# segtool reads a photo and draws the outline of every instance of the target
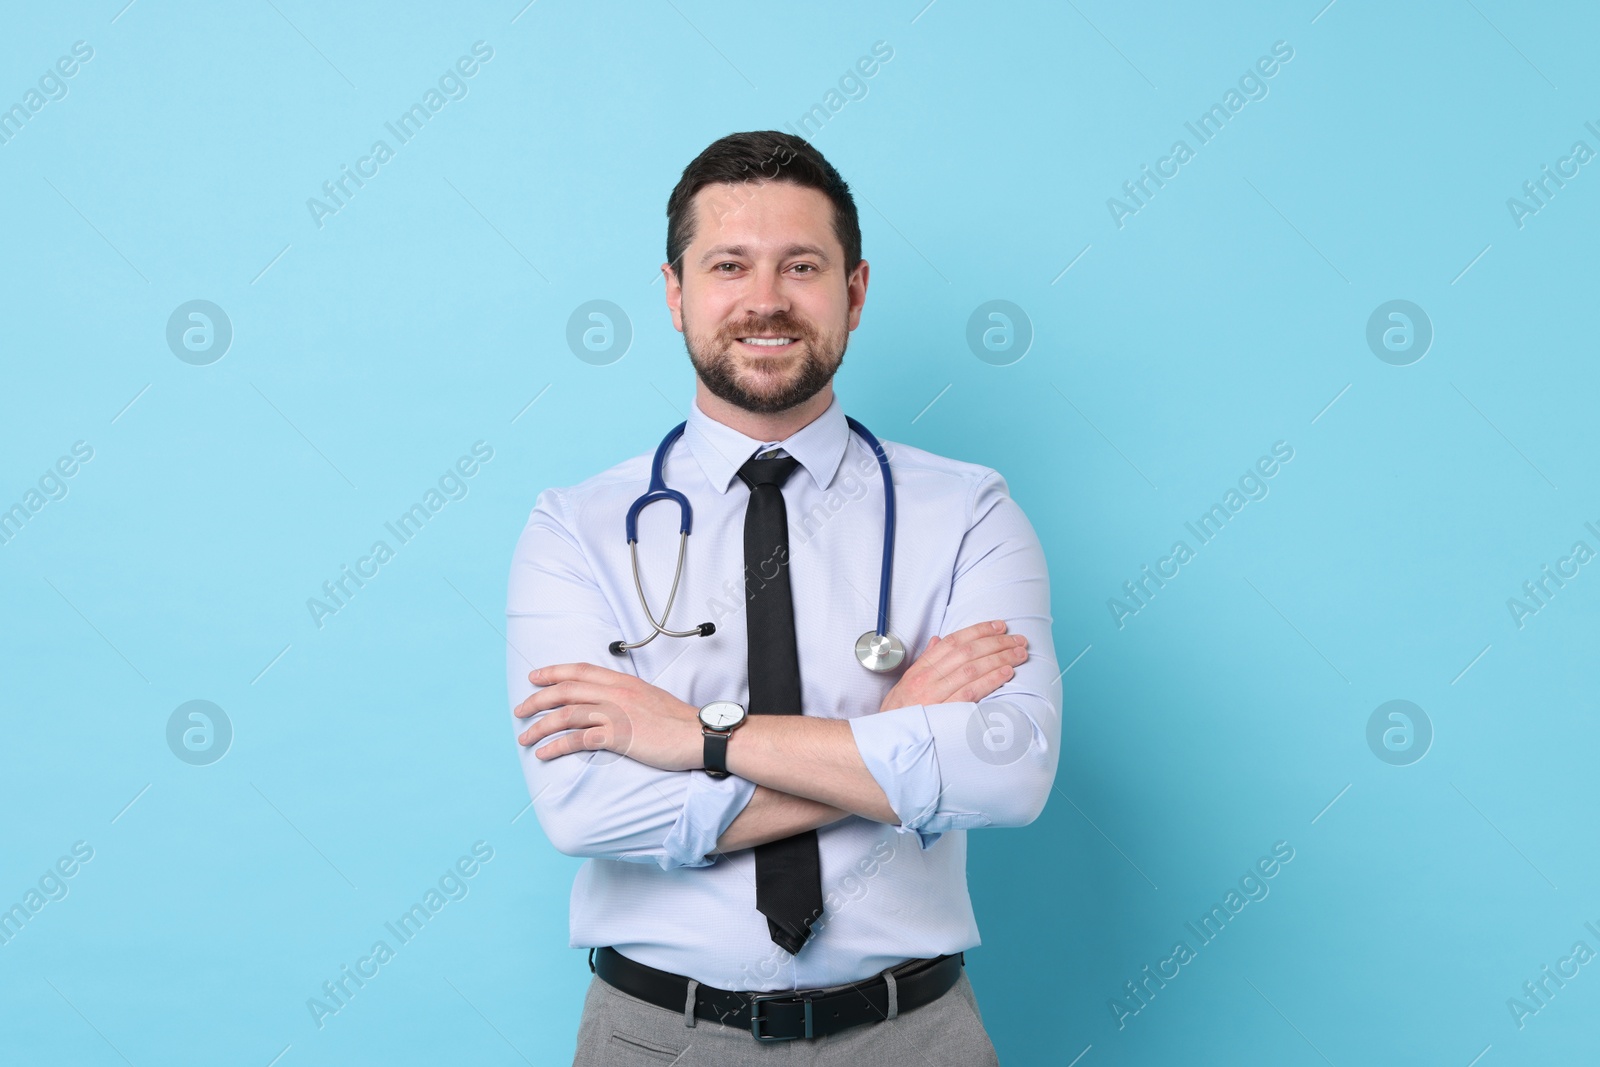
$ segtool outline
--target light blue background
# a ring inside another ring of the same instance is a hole
[[[872,289],[837,384],[847,410],[884,437],[1000,469],[1046,545],[1066,709],[1057,795],[1030,828],[971,834],[970,881],[985,943],[967,959],[1004,1063],[1546,1064],[1592,1050],[1600,1014],[1600,965],[1587,966],[1519,1030],[1505,1002],[1600,925],[1595,772],[1600,565],[1590,564],[1519,630],[1505,603],[1581,539],[1599,551],[1594,290],[1600,171],[1590,164],[1519,229],[1505,203],[1600,123],[1592,7],[1502,0],[1206,5],[896,3],[732,7],[699,0],[408,5],[107,3],[9,6],[0,38],[0,105],[9,106],[80,39],[95,55],[0,151],[5,212],[0,507],[10,507],[79,439],[95,454],[0,552],[5,625],[0,907],[17,900],[80,839],[95,855],[0,953],[0,1060],[86,1064],[567,1063],[588,971],[565,941],[573,861],[552,850],[531,814],[507,726],[500,631],[509,556],[535,495],[647,450],[687,411],[694,379],[659,288],[667,195],[686,162],[718,135],[794,123],[881,39],[894,55],[812,138],[857,190]],[[319,1031],[305,1004],[480,839],[495,850],[468,887]],[[495,457],[337,616],[314,626],[305,604],[480,439]],[[1122,1030],[1107,1004],[1279,840],[1296,858]],[[306,203],[480,39],[495,56],[337,215],[315,225]],[[1294,459],[1122,629],[1106,605],[1279,440]],[[1294,58],[1121,229],[1106,205],[1279,40]],[[1392,367],[1366,346],[1367,317],[1391,298],[1419,303],[1437,333],[1425,359]],[[578,360],[565,342],[568,315],[594,298],[623,306],[635,330],[631,350],[607,367]],[[1391,698],[1417,702],[1437,734],[1421,762],[1394,767],[1367,747],[1367,717]],[[166,347],[167,317],[193,298],[225,308],[236,335],[220,362],[192,367]],[[236,732],[225,759],[196,768],[167,748],[167,718],[192,698],[221,705]],[[967,316],[992,298],[1022,306],[1036,334],[1024,359],[994,367],[967,348]]]

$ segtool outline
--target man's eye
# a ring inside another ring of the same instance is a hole
[[[727,267],[737,269],[737,265],[732,263],[719,263],[715,269],[718,272],[725,272],[720,268]]]
[[[807,272],[816,272],[816,266],[809,264],[797,264],[794,269],[799,270],[803,270]]]

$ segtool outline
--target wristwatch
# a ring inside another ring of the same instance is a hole
[[[728,776],[726,765],[727,744],[732,731],[744,723],[747,716],[746,709],[737,702],[721,700],[706,704],[700,710],[698,715],[705,740],[703,762],[706,775],[715,778],[724,778]]]

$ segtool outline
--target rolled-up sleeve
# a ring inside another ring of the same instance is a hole
[[[989,471],[975,487],[971,520],[956,559],[949,603],[938,632],[942,637],[989,618],[1006,620],[1009,633],[1027,636],[1029,659],[1016,666],[1012,678],[983,700],[906,707],[850,719],[855,741],[869,772],[883,789],[904,833],[916,833],[922,848],[929,848],[945,831],[993,826],[1023,826],[1040,815],[1052,787],[1059,757],[1061,686],[1053,643],[1047,567],[1037,535],[997,472]]]
[[[579,752],[541,761],[532,747],[516,744],[538,821],[554,847],[567,855],[659,864],[663,868],[706,866],[715,860],[715,842],[752,798],[755,784],[736,775],[714,780],[702,771],[664,772],[608,751]],[[598,655],[620,634],[620,626],[568,521],[564,498],[559,490],[547,490],[539,496],[515,549],[508,585],[507,612],[507,679],[510,710],[537,690],[527,676],[534,667],[573,662],[599,662]],[[604,665],[631,672],[632,659],[616,658]],[[512,716],[513,738],[533,722]]]

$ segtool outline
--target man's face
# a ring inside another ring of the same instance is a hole
[[[760,413],[782,412],[815,396],[831,379],[841,363],[850,331],[858,326],[867,285],[868,265],[864,260],[847,276],[843,249],[833,231],[833,204],[821,191],[787,182],[764,181],[704,186],[694,197],[695,236],[683,253],[679,278],[666,270],[667,301],[698,375],[714,395],[744,410]]]

